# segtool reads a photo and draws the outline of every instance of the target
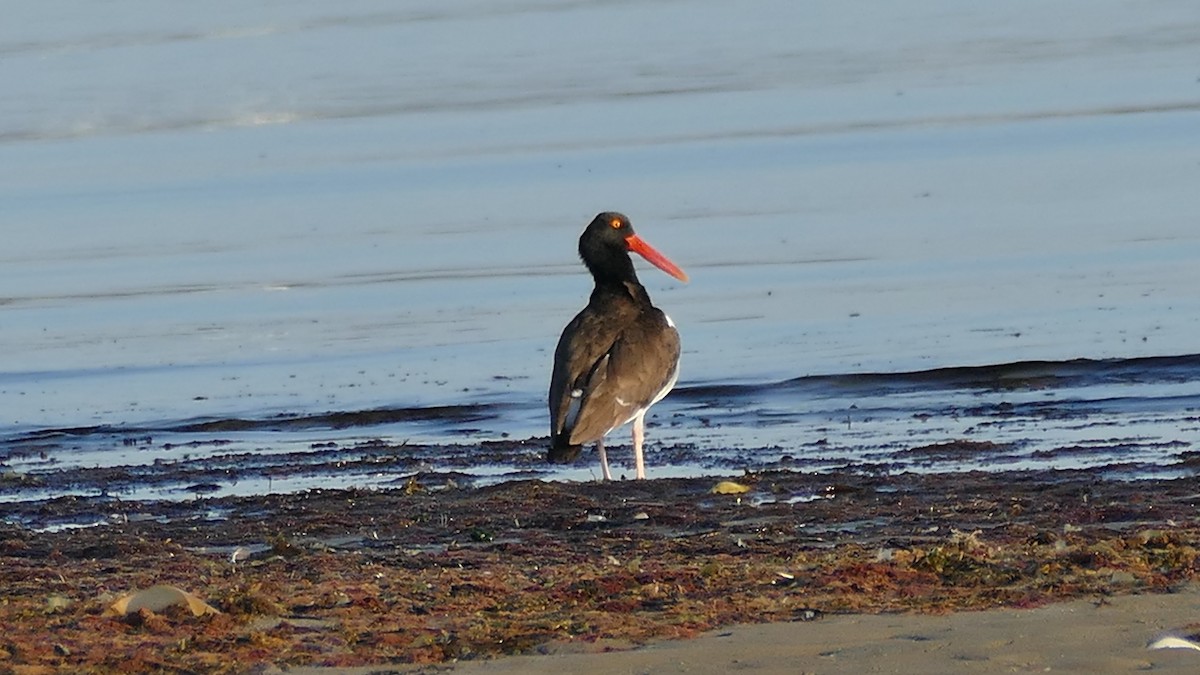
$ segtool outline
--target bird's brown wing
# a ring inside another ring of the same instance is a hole
[[[651,309],[640,313],[634,320],[625,325],[604,355],[596,361],[583,383],[578,412],[574,417],[569,436],[571,445],[588,443],[598,440],[614,428],[626,423],[654,402],[675,377],[680,353],[679,335],[659,310]]]
[[[626,327],[637,314],[618,307],[616,312],[602,312],[590,303],[565,328],[557,345],[548,399],[552,437],[555,446],[566,444],[579,445],[569,440],[578,421],[590,382],[598,370],[605,371],[608,355]]]

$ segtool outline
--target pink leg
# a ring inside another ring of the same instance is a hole
[[[645,473],[643,453],[644,427],[644,412],[636,417],[633,421],[633,438],[635,461],[636,479],[645,479]]]
[[[609,467],[603,441],[603,437],[597,441],[596,446],[599,456],[604,480],[612,481],[612,476]]]

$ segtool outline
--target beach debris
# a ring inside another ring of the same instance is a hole
[[[1175,635],[1167,635],[1161,637],[1147,645],[1147,649],[1153,650],[1164,649],[1187,649],[1200,651],[1200,644],[1195,640],[1188,637],[1182,637]]]
[[[1164,549],[1174,546],[1180,545],[1181,541],[1177,534],[1167,530],[1159,529],[1145,529],[1138,532],[1128,539],[1128,543],[1133,546],[1145,548]]]
[[[724,480],[717,483],[710,491],[712,494],[731,495],[743,494],[749,492],[751,488],[742,484],[732,481]]]
[[[267,538],[267,542],[270,546],[269,551],[271,555],[287,558],[291,558],[299,556],[303,554],[303,549],[291,541],[285,535],[280,533]]]
[[[1121,586],[1130,586],[1136,584],[1138,580],[1137,576],[1126,570],[1112,570],[1109,576],[1110,583]],[[1106,567],[1104,571],[1108,571]]]
[[[286,609],[276,601],[268,592],[264,591],[262,584],[254,583],[248,586],[241,586],[230,589],[218,596],[218,602],[225,612],[231,615],[240,617],[265,615],[270,616],[286,614]]]
[[[417,482],[417,475],[410,476],[402,489],[404,494],[410,496],[425,492],[425,487]]]
[[[70,598],[61,594],[54,594],[47,597],[45,611],[49,614],[64,612],[70,607],[72,603]]]
[[[1195,522],[1195,483],[1166,480],[1147,483],[1142,501],[1128,499],[1128,486],[1081,475],[828,476],[781,472],[757,477],[722,476],[597,486],[522,480],[484,489],[413,498],[394,490],[304,492],[231,505],[223,520],[206,520],[213,504],[188,503],[188,514],[142,505],[138,517],[161,516],[150,541],[142,528],[95,528],[65,532],[28,532],[14,528],[0,534],[0,562],[8,585],[0,610],[0,664],[47,664],[48,670],[155,672],[165,655],[182,671],[251,670],[266,659],[292,668],[316,663],[336,667],[388,660],[428,666],[466,657],[529,653],[555,641],[675,639],[742,622],[814,621],[850,613],[935,613],[992,607],[1032,608],[1062,599],[1174,592],[1199,576],[1200,527]],[[220,615],[194,617],[186,605],[95,620],[120,594],[159,584],[174,584],[220,609]],[[1147,653],[1147,643],[1167,634],[1200,644],[1200,623],[1143,629],[1132,647],[1146,661],[1172,657],[1200,661],[1194,647]],[[851,499],[814,501],[800,511],[781,500],[796,494],[821,494],[829,484]],[[708,492],[726,477],[751,487],[749,494],[720,496]],[[744,504],[759,495],[781,499],[776,505],[749,512]],[[65,609],[47,615],[48,597],[58,592],[72,601]],[[57,549],[52,584],[46,561],[30,552]],[[284,550],[298,545],[297,556],[277,556],[271,547],[274,532]],[[1088,490],[1105,519],[1073,497]],[[252,555],[235,567],[228,562],[239,544]],[[472,543],[472,532],[495,536],[490,543]],[[346,534],[348,503],[357,524]],[[1025,509],[1017,515],[1008,508],[1014,497]],[[71,505],[90,516],[95,504]],[[97,588],[122,590],[97,599]],[[54,651],[56,641],[71,651],[68,657]],[[1064,535],[1067,521],[1084,529]],[[146,577],[155,568],[170,576]]]
[[[10,469],[6,469],[0,472],[0,485],[14,487],[35,487],[42,484],[42,480],[36,476],[23,473]]]
[[[55,675],[60,671],[56,668],[50,666],[27,664],[17,664],[12,666],[10,671],[15,675]]]
[[[782,500],[782,503],[791,505],[792,504],[814,502],[823,499],[832,499],[836,496],[835,492],[836,486],[828,486],[822,491],[812,492],[796,494],[786,499]]]
[[[130,593],[120,597],[110,606],[110,610],[117,615],[128,615],[136,613],[143,609],[156,612],[175,606],[185,607],[196,617],[208,614],[219,614],[219,611],[198,597],[177,587],[168,585],[157,585],[146,589]]]
[[[802,607],[793,611],[793,618],[795,621],[806,622],[815,621],[824,618],[824,612],[821,610],[808,607]]]
[[[773,580],[772,585],[779,586],[788,586],[797,582],[794,574],[781,571],[776,573],[776,578]]]
[[[949,544],[957,546],[965,550],[974,550],[988,547],[978,538],[982,531],[978,529],[970,532],[961,531],[956,528],[951,528],[951,534],[948,540]]]

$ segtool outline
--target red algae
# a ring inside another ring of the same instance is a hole
[[[654,639],[691,637],[705,630],[737,623],[808,620],[843,612],[940,612],[1001,606],[1030,607],[1061,599],[1168,590],[1195,577],[1200,526],[1194,515],[1199,486],[1193,478],[1132,484],[1101,480],[1087,472],[876,476],[803,474],[784,471],[741,476],[749,495],[711,495],[712,478],[573,484],[524,481],[471,490],[415,482],[391,491],[324,491],[245,498],[111,505],[126,512],[106,526],[38,532],[11,525],[0,526],[0,565],[7,581],[1,610],[0,667],[15,673],[64,668],[77,672],[243,672],[256,666],[422,664],[534,652],[553,642],[636,644]],[[174,585],[203,599],[223,613],[198,617],[170,609],[116,616],[107,610],[118,595],[160,584]],[[793,503],[788,495],[816,493],[827,498]],[[225,517],[202,518],[217,508]]]

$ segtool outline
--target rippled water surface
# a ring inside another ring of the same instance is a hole
[[[0,27],[0,75],[9,91],[0,104],[0,500],[104,490],[103,467],[143,467],[109,486],[130,496],[186,496],[189,485],[231,492],[384,484],[419,470],[462,471],[483,481],[524,474],[589,479],[591,465],[553,472],[539,461],[550,353],[560,329],[585,300],[591,283],[573,253],[579,231],[599,210],[624,210],[642,234],[692,274],[687,286],[642,267],[651,296],[679,323],[685,346],[680,389],[653,410],[651,476],[788,465],[811,469],[851,465],[873,470],[1110,466],[1131,476],[1188,471],[1195,448],[1200,270],[1200,14],[1188,1],[1024,3],[982,8],[932,0],[878,8],[869,15],[827,3],[608,2],[360,3],[171,7],[125,1],[16,6]],[[195,461],[199,477],[154,478],[154,466],[184,469]],[[310,472],[277,471],[289,463],[312,464]],[[74,482],[37,478],[75,470]],[[219,457],[231,467],[214,479]]]

